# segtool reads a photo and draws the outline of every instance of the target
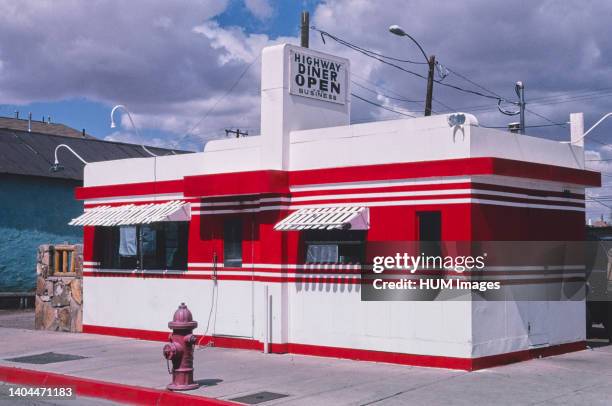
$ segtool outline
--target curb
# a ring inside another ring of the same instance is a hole
[[[73,387],[76,394],[83,396],[98,398],[135,405],[180,405],[225,406],[237,406],[237,403],[211,398],[136,386],[121,384],[42,371],[33,370],[14,367],[0,366],[0,381],[15,384],[21,384],[31,386],[68,386]]]

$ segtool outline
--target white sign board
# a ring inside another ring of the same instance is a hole
[[[347,77],[347,65],[345,61],[331,57],[324,57],[306,50],[290,49],[289,55],[290,61],[290,83],[289,90],[290,94],[307,97],[339,104],[346,104]]]

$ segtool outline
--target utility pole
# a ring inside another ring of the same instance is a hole
[[[428,59],[429,71],[428,69],[427,91],[426,98],[424,116],[431,116],[432,110],[433,89],[435,68],[435,56],[431,55]]]
[[[435,55],[428,56],[420,44],[410,35],[403,30],[400,26],[396,25],[391,25],[389,28],[389,32],[395,35],[408,38],[418,47],[422,54],[428,66],[427,91],[425,103],[425,107],[424,116],[431,116],[432,110],[434,76],[436,65]]]
[[[515,85],[515,91],[518,98],[518,102],[507,102],[519,107],[518,111],[509,111],[502,108],[501,105],[504,100],[500,98],[498,101],[498,110],[502,113],[509,116],[520,115],[520,122],[518,125],[518,130],[519,134],[525,134],[525,109],[526,101],[525,103],[524,85],[522,81],[517,81]],[[516,127],[515,123],[511,123],[509,127],[511,132],[515,132]]]
[[[519,103],[520,124],[520,134],[525,134],[525,104],[524,85],[522,81],[517,81],[515,86],[515,90],[519,99]]]
[[[248,131],[242,131],[239,129],[233,130],[229,129],[225,129],[226,137],[230,135],[230,134],[235,135],[236,138],[238,138],[242,136],[248,136]]]
[[[309,46],[309,12],[307,11],[302,11],[301,16],[301,47],[308,48]]]

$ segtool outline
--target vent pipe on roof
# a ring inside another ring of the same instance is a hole
[[[28,116],[28,132],[31,132],[32,117],[32,113],[30,112]]]
[[[85,138],[86,136],[86,131],[84,127],[82,130],[82,137]]]
[[[14,114],[14,118],[17,119],[19,119],[19,111],[17,110],[15,110]]]
[[[519,133],[521,128],[520,126],[520,122],[514,122],[508,124],[508,130],[512,133]]]
[[[48,123],[50,124],[52,122],[51,117],[52,116],[48,116]]]

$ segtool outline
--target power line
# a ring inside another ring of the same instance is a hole
[[[349,42],[322,30],[320,30],[313,26],[311,29],[320,33],[323,42],[325,45],[325,36],[326,36],[343,45],[359,52],[374,55],[378,57],[395,61],[419,65],[427,65],[427,62],[422,62],[394,57],[385,55],[381,53],[364,48],[357,45]]]
[[[443,107],[449,110],[450,111],[457,111],[459,110],[455,109],[448,105],[435,98],[432,97],[432,100],[437,103],[441,105]],[[437,111],[436,113],[438,113]]]
[[[364,55],[409,74],[423,79],[427,79],[427,77],[417,72],[412,71],[396,64],[384,59],[388,59],[400,62],[413,62],[415,61],[402,60],[398,58],[390,57],[377,52],[366,49],[334,35],[314,27],[310,27],[315,31],[319,32],[324,43],[325,43],[325,36],[344,46],[361,53]],[[458,91],[475,95],[490,99],[512,103],[502,96],[495,92],[483,86],[454,70],[447,67],[448,71],[484,91],[488,94],[473,90],[464,88],[454,84],[444,82],[434,79],[434,82],[442,86],[454,89]],[[565,123],[558,123],[547,117],[530,109],[525,108],[526,111],[552,124],[559,126],[565,126]],[[454,110],[456,110],[438,101],[436,101],[445,107]]]
[[[447,67],[450,72],[485,91],[486,91],[499,98],[499,100],[504,100],[503,96],[502,96],[495,92],[483,86],[461,74]],[[529,109],[525,108],[525,112],[526,111],[539,117],[545,120],[554,125],[561,126],[565,126],[565,123],[559,123],[555,122],[547,117],[540,114]],[[533,128],[536,126],[531,126],[529,127]],[[527,128],[529,126],[524,126]],[[528,104],[532,104],[531,102]]]
[[[181,140],[187,137],[214,111],[217,106],[225,97],[231,93],[240,82],[254,63],[260,59],[260,53],[256,58],[254,58],[252,62],[248,64],[232,85],[222,96],[218,98],[214,104],[204,115],[184,136],[179,139]]]
[[[393,100],[405,102],[410,103],[422,103],[425,101],[421,100],[412,100],[401,97],[396,97],[381,93],[376,91],[376,90],[369,88],[354,81],[350,81],[359,87],[376,94]]]
[[[351,72],[351,75],[356,77],[363,81],[367,82],[375,87],[380,89],[388,93],[390,93],[405,99],[409,99],[408,98],[397,92],[393,90],[380,85],[368,79],[353,72]],[[443,103],[435,98],[432,100],[438,103],[444,107],[453,110],[453,108]],[[424,103],[424,99],[423,101],[419,101],[423,103]],[[381,95],[385,96],[385,93]]]
[[[363,54],[373,59],[402,71],[418,77],[427,80],[427,77],[417,72],[412,71],[396,64],[390,62],[377,55],[371,51],[341,39],[325,31],[317,29],[316,27],[312,27],[312,29],[320,33],[323,38],[328,37],[338,43]],[[479,96],[490,99],[508,101],[503,98],[486,94],[470,89],[466,89],[456,85],[444,82],[440,80],[434,79],[434,82],[439,84],[439,85],[454,89],[459,91]]]
[[[586,162],[603,162],[612,161],[612,158],[605,158],[603,159],[590,159],[584,161]]]
[[[352,96],[355,97],[360,100],[370,104],[389,111],[392,112],[402,115],[415,118],[416,116],[406,113],[398,111],[383,105],[364,98],[354,93],[351,93]]]
[[[606,204],[599,200],[600,199],[595,198],[592,196],[587,195],[588,200],[586,201],[592,201],[596,202],[605,207],[612,209],[612,206]]]
[[[547,121],[552,124],[560,126],[565,126],[568,124],[566,123],[559,123],[552,120],[548,118],[547,117],[535,112],[532,110],[525,108],[525,112],[526,111],[534,115]]]
[[[489,89],[479,84],[463,75],[452,69],[446,66],[446,69],[451,73],[457,76],[471,84],[485,91],[490,93],[500,99],[504,99],[504,97]]]
[[[603,92],[606,93],[610,93],[612,91],[612,87],[608,87],[606,88],[585,90],[581,90],[569,92],[558,93],[554,95],[544,96],[531,99],[533,103],[536,102],[554,100],[564,100],[566,95],[571,98],[585,97],[588,96],[595,95],[599,94]],[[577,92],[579,94],[573,94]]]
[[[603,146],[609,146],[609,144],[602,141],[594,137],[590,136],[590,137],[585,138],[585,142],[593,142]]]
[[[594,93],[591,92],[584,94],[572,96],[561,96],[564,94],[571,95],[571,93],[562,93],[557,96],[552,96],[530,99],[528,104],[533,105],[550,105],[568,103],[579,101],[586,101],[609,96],[612,95],[612,93],[606,89],[601,89]],[[463,110],[472,112],[481,111],[497,110],[497,108],[488,104],[486,105],[477,105],[462,107]]]
[[[566,124],[557,123],[553,123],[553,124],[530,125],[525,126],[525,128],[535,128],[550,127],[561,126],[565,126]],[[488,128],[493,129],[506,129],[509,127],[507,126],[490,126],[480,125],[480,127]]]

